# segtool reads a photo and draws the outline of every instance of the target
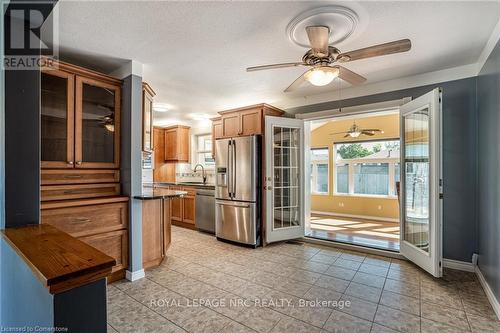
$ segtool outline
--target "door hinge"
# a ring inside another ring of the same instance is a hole
[[[443,199],[444,198],[444,194],[443,193],[439,193],[439,199]]]

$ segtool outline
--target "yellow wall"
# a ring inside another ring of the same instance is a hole
[[[333,158],[333,144],[340,142],[350,142],[385,139],[394,139],[399,138],[399,114],[389,115],[360,118],[356,119],[356,124],[363,128],[378,128],[385,132],[376,134],[372,137],[362,135],[357,138],[343,138],[344,134],[336,135],[329,135],[333,133],[345,131],[353,124],[354,119],[331,121],[311,131],[311,148],[329,147],[329,195],[311,195],[311,210],[325,212],[344,214],[368,216],[395,219],[399,218],[399,206],[397,198],[380,198],[364,197],[349,195],[334,195],[334,178],[335,172]]]

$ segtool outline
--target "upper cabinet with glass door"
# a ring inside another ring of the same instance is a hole
[[[54,69],[43,69],[41,73],[41,164],[42,168],[73,168],[74,164],[74,75],[66,72]]]
[[[75,123],[75,164],[77,168],[119,168],[120,113],[120,104],[121,100],[120,91],[120,86],[104,82],[89,78],[76,76]]]
[[[153,145],[154,147],[153,138],[153,99],[156,94],[150,86],[144,81],[142,85],[143,92],[142,96],[143,100],[143,111],[142,115],[143,123],[142,136],[143,146],[142,150],[148,152],[153,151]]]
[[[53,61],[42,69],[41,82],[41,168],[119,168],[121,81],[107,76],[72,65]]]

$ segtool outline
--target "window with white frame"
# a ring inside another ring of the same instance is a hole
[[[196,158],[197,162],[205,167],[209,167],[210,168],[215,166],[215,162],[212,156],[212,138],[211,134],[196,135]]]
[[[329,194],[329,153],[328,148],[312,148],[311,151],[311,190],[313,194]]]
[[[339,194],[384,196],[397,196],[396,183],[400,178],[400,145],[399,140],[386,140],[382,141],[369,141],[346,143],[338,143],[334,145],[335,159],[335,172],[334,183],[335,193]]]

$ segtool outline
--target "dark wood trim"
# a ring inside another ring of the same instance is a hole
[[[281,115],[285,113],[284,111],[271,105],[264,103],[259,103],[261,104],[257,104],[243,107],[237,108],[221,111],[218,112],[218,114],[222,115],[227,113],[236,112],[259,108],[263,111],[272,111],[279,115]]]
[[[115,260],[94,248],[50,225],[39,224],[15,228],[9,228],[2,230],[1,235],[24,261],[44,286],[48,288],[50,293],[54,294],[69,290],[103,278],[111,273],[112,268],[115,264]]]

